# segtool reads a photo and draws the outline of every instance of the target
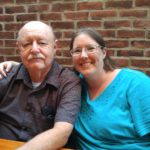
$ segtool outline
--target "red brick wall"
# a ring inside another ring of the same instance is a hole
[[[106,41],[109,52],[114,59],[123,67],[124,66],[134,67],[144,71],[150,75],[150,0],[86,0],[88,1],[82,0],[0,0],[0,61],[7,60],[18,60],[19,58],[16,51],[15,42],[16,34],[18,30],[25,22],[32,20],[41,20],[47,23],[52,25],[57,36],[60,42],[59,47],[57,54],[57,58],[58,62],[66,66],[71,66],[71,58],[68,49],[69,41],[72,34],[76,29],[87,26],[93,27],[101,33]]]

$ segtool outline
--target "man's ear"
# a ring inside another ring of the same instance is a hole
[[[15,50],[17,50],[17,54],[20,54],[20,46],[18,41],[17,40],[16,45],[17,49]]]
[[[59,46],[59,42],[57,38],[54,42],[54,48],[57,50]]]

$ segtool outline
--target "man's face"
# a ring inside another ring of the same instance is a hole
[[[23,63],[28,70],[41,70],[50,69],[53,59],[54,61],[55,52],[56,54],[55,43],[54,38],[52,33],[46,28],[40,28],[36,27],[34,28],[26,28],[20,33],[20,37],[21,37],[17,44],[18,44],[20,55]]]

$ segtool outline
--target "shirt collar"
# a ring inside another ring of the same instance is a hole
[[[56,62],[54,61],[51,68],[48,73],[44,81],[45,83],[53,86],[57,88],[59,87],[60,83],[59,76],[63,68],[63,67]],[[19,69],[20,68],[16,77],[16,81],[17,79],[20,80],[18,79],[25,80],[23,81],[27,84],[32,84],[30,77],[28,72],[22,63],[19,65]]]

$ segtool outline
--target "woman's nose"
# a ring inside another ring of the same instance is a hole
[[[87,51],[84,49],[82,49],[81,56],[83,58],[87,58],[88,56]]]

